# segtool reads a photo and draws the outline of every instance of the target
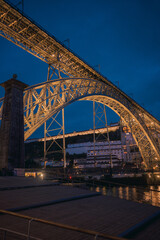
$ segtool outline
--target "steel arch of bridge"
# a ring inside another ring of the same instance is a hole
[[[131,130],[134,138],[139,148],[146,167],[148,168],[152,167],[160,161],[160,152],[155,133],[153,131],[153,123],[159,131],[160,127],[157,120],[155,122],[145,111],[143,112],[137,108],[133,101],[127,98],[119,91],[115,88],[106,83],[94,79],[80,78],[66,78],[64,79],[59,79],[47,82],[32,86],[28,88],[24,91],[24,124],[25,132],[24,136],[25,140],[37,129],[54,114],[68,105],[78,100],[83,100],[96,101],[104,104],[110,108],[120,116],[123,121]]]

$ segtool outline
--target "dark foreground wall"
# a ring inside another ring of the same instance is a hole
[[[3,108],[2,119],[0,131],[0,170],[6,169],[7,170],[13,170],[13,168],[23,168],[24,166],[24,122],[23,99],[23,91],[26,86],[27,88],[27,85],[19,81],[14,78],[11,79],[1,84],[1,86],[5,88],[5,96]]]

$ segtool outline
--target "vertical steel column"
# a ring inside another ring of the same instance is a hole
[[[131,161],[132,163],[133,158],[132,160],[131,151],[131,145],[132,143],[132,147],[134,143],[133,142],[133,137],[132,130],[132,126],[130,116],[129,114],[129,125],[131,133],[131,143],[129,141],[129,161]],[[136,162],[136,164],[137,164],[137,163]]]
[[[124,157],[123,150],[122,137],[122,120],[120,115],[120,133],[121,147],[121,151],[122,163],[124,162]]]
[[[110,162],[111,170],[113,166],[112,157],[112,153],[110,143],[109,134],[107,120],[105,105],[98,103],[97,104],[97,110],[96,107],[96,103],[97,102],[93,101],[93,136],[94,152],[94,164],[96,164],[96,152],[95,148],[96,144],[96,136],[95,131],[97,126],[98,127],[96,124],[96,114],[98,117],[99,122],[103,123],[104,124],[103,127],[105,127],[107,130],[107,137],[106,139],[108,143],[109,148]],[[102,109],[100,110],[103,112],[100,112],[101,116],[98,116],[98,115],[97,111],[98,107]],[[106,118],[105,119],[105,121],[102,120],[102,117]],[[100,106],[103,105],[103,108]]]
[[[46,130],[47,132],[46,127],[46,121],[44,124],[44,168],[46,168]]]
[[[47,153],[46,144],[46,132],[47,134],[46,121],[44,124],[44,168],[46,168],[46,157]],[[50,64],[48,67],[47,80],[48,81],[49,81],[50,71]]]
[[[63,135],[63,151],[64,165],[64,170],[66,167],[66,154],[65,141],[65,128],[64,115],[64,107],[62,110],[62,121]]]
[[[113,163],[112,162],[112,153],[110,143],[109,133],[108,128],[107,119],[105,106],[104,104],[104,109],[105,121],[105,125],[107,126],[105,126],[107,129],[107,139],[109,146],[110,159],[110,163],[111,173],[112,174]]]
[[[64,170],[66,167],[66,155],[65,140],[65,128],[64,113],[64,107],[62,110],[62,123],[63,137],[63,154],[64,166]],[[59,79],[61,79],[60,68],[59,53],[57,57],[58,58],[59,64],[58,69]],[[65,100],[64,97],[64,93],[62,93],[62,99]],[[63,89],[62,89],[63,91],[65,90]]]
[[[94,166],[96,164],[95,157],[95,144],[96,140],[95,133],[95,127],[96,129],[95,124],[95,114],[96,116],[95,111],[95,101],[93,101],[93,137],[94,151]]]
[[[96,116],[95,105],[95,101],[93,101],[93,137],[94,151],[94,166],[96,166],[96,159],[95,152],[96,138],[95,134],[96,124],[96,119],[95,121]],[[97,65],[93,67],[98,67],[99,72],[100,74],[100,64]]]
[[[66,168],[66,155],[65,138],[65,124],[64,113],[64,109],[62,109],[62,124],[60,124],[62,129],[63,135],[63,148],[62,148],[64,164],[64,168]],[[46,121],[44,124],[44,162],[45,164],[47,152],[51,146],[52,144],[48,147],[48,150],[47,147],[46,141],[47,139],[47,134],[49,130],[48,130],[52,123],[50,124],[48,128],[47,127]],[[51,74],[51,67],[49,64],[48,68],[47,81],[51,80],[52,77],[54,73],[54,70]],[[61,79],[60,68],[60,62],[59,64],[58,71],[58,75],[59,79]],[[64,95],[62,92],[63,96],[62,94],[62,98],[64,101]],[[52,122],[54,122],[56,117],[54,117]],[[59,62],[59,56],[58,54],[57,59]],[[58,116],[58,114],[55,115]],[[58,146],[60,145],[58,144],[57,144]],[[57,143],[56,140],[55,142]],[[63,88],[62,90],[64,90]]]

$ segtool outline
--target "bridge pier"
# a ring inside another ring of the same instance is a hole
[[[22,82],[21,82],[16,79],[17,75],[13,75],[13,78],[1,84],[0,85],[5,88],[5,95],[3,109],[1,125],[0,130],[0,171],[10,171],[14,169],[15,168],[23,168],[24,166],[24,122],[23,99],[23,90],[28,86]]]

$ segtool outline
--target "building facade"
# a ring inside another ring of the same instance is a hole
[[[79,168],[99,167],[103,168],[110,167],[116,167],[121,166],[126,163],[133,163],[139,166],[142,160],[139,150],[134,140],[130,131],[127,127],[121,127],[119,123],[113,124],[115,125],[108,126],[108,132],[110,137],[110,141],[107,140],[107,138],[103,139],[93,142],[93,133],[94,133],[93,129],[85,131],[79,132],[75,132],[65,135],[66,143],[67,141],[66,148],[66,154],[72,157],[74,163],[73,166]],[[107,134],[107,128],[102,128],[94,131],[97,134],[101,133],[102,135]],[[43,142],[45,138],[39,139],[34,139],[26,141],[26,143],[39,142]],[[48,137],[46,141],[54,141],[54,138],[62,139],[64,137],[61,135],[54,137]],[[56,157],[48,160],[48,162],[52,160],[53,161],[57,161]],[[86,156],[83,159],[80,155]],[[79,155],[81,157],[76,157]]]

